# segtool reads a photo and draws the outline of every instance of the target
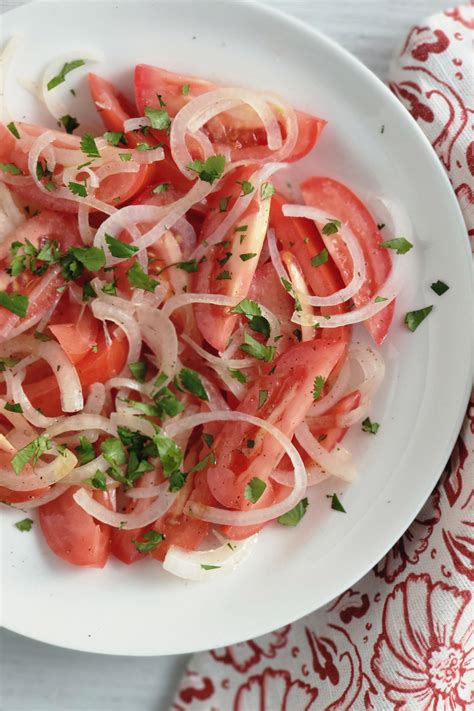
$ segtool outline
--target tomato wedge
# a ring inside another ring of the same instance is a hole
[[[254,199],[237,222],[231,226],[221,243],[210,248],[206,254],[206,261],[200,263],[194,282],[194,292],[205,293],[222,294],[235,297],[236,302],[246,297],[252,281],[266,234],[270,208],[270,199],[262,200]],[[222,187],[209,198],[210,209],[209,216],[205,219],[200,237],[202,242],[216,230],[241,194],[242,188],[236,181],[248,181],[255,168],[247,166],[233,171],[223,182]],[[201,333],[208,343],[219,351],[223,351],[234,329],[238,316],[231,314],[227,308],[205,304],[195,304],[194,309],[196,323]],[[225,213],[218,209],[221,200],[229,198]]]
[[[165,104],[170,117],[174,117],[183,106],[194,97],[217,88],[214,83],[192,76],[177,74],[158,67],[141,64],[135,68],[135,91],[138,110],[142,116],[146,106],[161,108],[159,96]],[[211,142],[231,148],[231,160],[248,159],[261,159],[272,155],[266,145],[266,135],[254,111],[249,107],[244,106],[220,115],[207,123],[206,131]],[[297,143],[292,153],[285,160],[294,161],[306,155],[313,147],[326,123],[321,119],[302,112],[296,112],[299,132]],[[160,141],[167,142],[165,131],[157,132]],[[188,93],[183,93],[183,87],[189,87]]]
[[[136,116],[136,108],[108,81],[93,73],[89,73],[88,78],[90,92],[106,127],[109,131],[124,132],[123,123],[128,119]],[[156,165],[142,165],[137,173],[130,173],[119,176],[111,176],[105,180],[100,190],[104,192],[101,199],[109,202],[116,197],[114,204],[119,205],[129,200],[147,185],[155,180],[157,174]],[[128,146],[135,147],[140,143],[148,143],[154,145],[155,141],[151,141],[140,132],[127,132],[125,135]]]
[[[120,373],[125,364],[128,351],[128,341],[119,335],[113,338],[110,346],[106,344],[104,335],[100,334],[97,343],[97,352],[91,352],[78,363],[76,367],[85,396],[90,385],[97,382],[103,383]],[[58,416],[62,414],[58,385],[54,375],[50,375],[38,381],[26,384],[24,389],[34,406],[40,409],[48,416]]]
[[[110,526],[97,522],[74,501],[73,496],[78,487],[71,487],[56,499],[38,508],[41,528],[46,541],[51,550],[59,557],[72,565],[103,568],[108,559],[110,544]],[[94,497],[104,502],[105,495],[100,492],[95,492]]]
[[[58,341],[62,349],[73,364],[77,364],[86,356],[92,352],[92,348],[97,344],[100,323],[94,317],[89,309],[83,309],[77,304],[75,308],[71,308],[68,315],[71,320],[63,323],[57,323],[53,324],[48,327],[51,332]]]
[[[391,270],[391,260],[388,250],[379,246],[382,239],[376,223],[367,209],[361,201],[348,187],[337,181],[327,177],[311,177],[302,183],[301,187],[305,202],[326,212],[330,216],[338,219],[349,226],[357,239],[365,257],[367,276],[363,286],[353,298],[356,307],[362,307],[378,295]],[[350,256],[346,245],[337,233],[328,237],[328,249],[339,270],[345,284],[349,283],[352,277],[352,269]],[[394,314],[395,300],[381,311],[363,323],[378,346],[383,342],[388,332]]]
[[[320,253],[325,246],[313,222],[303,218],[287,217],[283,215],[282,207],[287,201],[279,194],[275,194],[272,199],[270,218],[270,225],[275,231],[276,237],[282,248],[293,254],[303,272],[305,279],[313,294],[320,296],[327,296],[343,288],[344,285],[338,270],[332,259],[316,267],[311,266],[311,258]],[[349,341],[351,333],[351,328],[345,327],[336,329],[324,330],[324,337],[337,340]],[[343,304],[320,308],[320,312],[324,315],[343,313],[348,307]],[[283,290],[281,283],[279,288]]]
[[[247,393],[237,410],[259,417],[275,425],[290,439],[296,427],[304,418],[313,400],[313,385],[317,375],[327,379],[338,362],[344,350],[344,344],[324,339],[319,339],[298,344],[291,347],[276,360],[274,365],[267,366],[265,373],[261,375]],[[245,423],[230,422],[225,424],[215,441],[214,448],[217,464],[207,468],[207,482],[211,496],[224,507],[245,510],[254,506],[245,496],[245,487],[255,476],[266,483],[266,488],[256,504],[257,508],[270,505],[281,497],[281,488],[270,480],[271,473],[283,455],[283,451],[276,439],[264,431]],[[224,527],[225,535],[236,538],[245,538],[260,527],[237,527]],[[265,398],[262,405],[262,392]]]

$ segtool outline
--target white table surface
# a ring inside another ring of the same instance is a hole
[[[136,658],[95,655],[65,650],[36,642],[1,629],[0,634],[0,711],[166,711],[187,659],[186,655],[163,657]],[[425,17],[449,5],[448,0],[263,0],[268,4],[277,7],[302,19],[318,28],[347,48],[384,80],[386,77],[390,58],[398,48],[410,26],[421,21]],[[0,14],[25,3],[20,0],[0,0]]]

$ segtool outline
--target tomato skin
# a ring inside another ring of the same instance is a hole
[[[236,303],[246,297],[252,281],[266,234],[271,199],[261,201],[254,199],[236,223],[232,225],[223,239],[223,244],[216,245],[206,250],[206,262],[200,263],[194,281],[194,292],[220,294],[235,297]],[[254,167],[246,166],[231,173],[209,202],[210,211],[204,221],[200,236],[201,242],[214,232],[232,208],[241,193],[241,187],[236,181],[248,180],[254,171]],[[194,309],[196,324],[202,335],[216,350],[223,351],[234,329],[238,316],[230,313],[228,308],[206,304],[195,304]],[[226,212],[220,212],[218,209],[220,198],[230,196]],[[256,255],[245,262],[240,258],[243,253]],[[247,226],[244,232],[237,231],[239,226]],[[219,279],[223,275],[232,276],[228,279]]]
[[[362,202],[348,187],[337,181],[326,177],[311,177],[300,184],[306,204],[316,207],[339,219],[349,226],[357,239],[365,257],[367,277],[363,286],[353,299],[356,306],[360,307],[371,301],[377,295],[380,288],[385,282],[391,270],[392,264],[388,249],[379,247],[379,242],[384,241],[374,220]],[[395,300],[381,311],[363,323],[377,345],[381,345],[387,334],[394,314]],[[351,261],[345,244],[337,234],[329,237],[328,248],[340,272],[345,284],[349,283],[352,277]]]
[[[92,348],[97,342],[98,335],[100,324],[98,320],[94,318],[89,308],[83,309],[80,305],[76,305],[70,310],[68,315],[70,319],[68,322],[49,324],[48,328],[59,343],[71,362],[75,365],[90,353]]]
[[[177,74],[158,67],[142,64],[135,67],[135,87],[136,103],[141,116],[146,106],[161,107],[157,95],[161,95],[170,116],[174,117],[183,106],[193,98],[211,90],[218,88],[216,84],[196,77]],[[233,161],[241,159],[261,159],[267,157],[273,153],[266,147],[266,135],[260,123],[256,120],[253,110],[239,107],[237,111],[222,114],[208,122],[207,131],[210,139],[213,143],[231,147],[231,157]],[[294,150],[285,160],[290,162],[303,157],[313,148],[326,122],[316,117],[296,111],[299,131],[298,140]],[[168,139],[164,131],[156,132],[160,141],[167,143]],[[182,89],[185,84],[189,84],[189,92],[184,96]]]
[[[28,491],[14,491],[0,485],[0,502],[11,503],[19,503],[29,501],[33,499],[46,493],[49,489],[49,487],[45,487]]]
[[[97,522],[74,501],[73,496],[78,487],[71,487],[61,495],[61,496],[39,508],[39,516],[41,528],[45,539],[51,550],[60,558],[73,565],[103,568],[108,560],[110,544],[110,527],[102,523]],[[93,494],[97,498],[101,498],[97,494]]]

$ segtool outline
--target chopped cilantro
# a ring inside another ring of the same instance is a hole
[[[127,277],[131,286],[153,292],[158,284],[159,282],[147,275],[139,263],[135,262],[127,272]]]
[[[410,331],[414,332],[422,322],[431,312],[433,308],[433,305],[430,305],[421,309],[413,311],[407,313],[405,317],[405,323]]]
[[[106,131],[103,135],[106,140],[110,145],[117,146],[121,142],[125,142],[125,137],[123,132],[118,132]]]
[[[273,360],[277,349],[273,346],[266,346],[255,339],[244,330],[244,339],[243,343],[240,347],[240,350],[257,359],[269,362]]]
[[[79,440],[80,444],[75,448],[77,454],[78,460],[79,465],[84,465],[96,458],[96,455],[93,447],[90,441],[84,436],[80,436]]]
[[[278,518],[278,522],[283,525],[288,526],[296,526],[301,520],[305,514],[309,504],[308,499],[305,497],[292,509]]]
[[[92,134],[87,133],[82,136],[80,143],[80,146],[82,151],[87,157],[92,158],[99,158],[100,154],[94,138]]]
[[[329,255],[327,249],[324,248],[323,250],[316,255],[311,258],[311,264],[313,267],[317,267],[327,262],[328,260]]]
[[[78,59],[70,62],[66,62],[63,66],[59,73],[48,81],[47,85],[48,92],[54,88],[65,81],[66,75],[75,69],[81,67],[86,63],[82,59]]]
[[[268,390],[262,389],[259,390],[258,401],[258,409],[260,409],[265,403],[268,397]]]
[[[325,382],[325,378],[319,375],[315,377],[313,387],[313,400],[315,401],[319,399],[320,398],[323,391],[324,386]]]
[[[154,530],[149,530],[143,534],[141,542],[132,538],[132,542],[139,553],[148,553],[154,550],[165,539],[164,535]]]
[[[85,183],[79,183],[71,181],[68,184],[68,188],[71,192],[73,194],[80,197],[86,198],[88,195]]]
[[[182,87],[182,94],[186,96],[189,94],[190,87],[189,83],[184,83]]]
[[[328,222],[324,225],[321,231],[324,235],[329,236],[338,232],[341,227],[341,221],[336,219],[332,219],[332,220],[328,218]]]
[[[0,170],[8,174],[15,175],[21,175],[21,170],[13,163],[4,163],[0,162]]]
[[[378,431],[380,426],[379,423],[373,422],[371,421],[369,417],[366,417],[362,422],[362,426],[361,424],[362,431],[373,434],[375,435]]]
[[[404,254],[411,250],[413,246],[409,241],[404,238],[396,238],[379,243],[379,246],[385,248],[396,250],[396,254],[400,255]]]
[[[109,248],[110,252],[114,257],[119,258],[129,258],[138,251],[138,247],[123,242],[106,233],[105,236],[105,240]]]
[[[22,532],[29,532],[32,528],[33,524],[33,520],[30,518],[26,518],[20,521],[19,521],[14,524],[17,529]]]
[[[168,112],[162,109],[158,109],[146,106],[144,110],[144,114],[150,121],[151,125],[153,129],[162,130],[167,130],[170,126],[170,118]]]
[[[208,571],[218,569],[220,569],[221,566],[205,564],[201,564],[200,566],[202,570]]]
[[[159,194],[168,191],[169,187],[169,183],[164,182],[156,186],[152,191],[153,194]]]
[[[229,368],[229,374],[240,383],[245,384],[247,381],[247,376],[239,369],[235,369]]]
[[[221,272],[216,276],[216,280],[231,280],[232,276],[230,272],[227,270],[225,270]]]
[[[444,294],[450,287],[442,281],[441,280],[437,280],[437,281],[431,284],[431,288],[436,294],[440,296]]]
[[[16,126],[14,122],[13,121],[7,124],[7,129],[12,133],[15,138],[20,139],[20,135]]]
[[[228,197],[224,197],[220,198],[219,203],[219,211],[222,212],[226,212],[228,204],[230,200],[230,196],[226,196]]]
[[[128,364],[128,366],[133,376],[138,382],[142,383],[146,382],[145,381],[147,370],[147,363],[144,361],[135,361],[137,362],[132,362]]]
[[[33,465],[37,463],[38,460],[43,453],[51,448],[51,443],[48,435],[43,434],[19,450],[18,451],[11,461],[12,466],[16,474],[20,474],[23,469],[31,460]]]
[[[244,490],[244,497],[249,501],[254,504],[260,499],[266,488],[266,483],[258,477],[253,477],[246,486]]]
[[[195,160],[188,164],[188,168],[199,175],[200,179],[211,184],[217,179],[221,177],[224,172],[225,166],[225,157],[222,155],[215,155],[205,159],[207,161]]]
[[[273,196],[276,192],[275,188],[272,184],[268,182],[264,182],[261,186],[261,196],[262,200],[267,199]]]
[[[158,430],[153,437],[153,442],[157,448],[158,456],[160,459],[164,475],[167,477],[179,468],[183,459],[183,455],[180,447],[171,439]]]
[[[249,194],[253,192],[254,190],[254,186],[249,181],[245,180],[241,181],[235,181],[241,186],[242,190],[242,195],[244,196]]]
[[[78,122],[76,118],[67,114],[59,118],[58,123],[62,124],[62,125],[68,134],[72,134],[76,128],[78,128],[80,124]]]
[[[199,373],[189,368],[182,368],[179,374],[179,380],[183,389],[204,401],[209,401],[209,398],[201,379]]]
[[[11,312],[23,318],[26,317],[29,301],[28,297],[19,293],[14,292],[10,293],[4,291],[0,291],[0,306],[2,306]]]
[[[245,253],[239,255],[241,260],[245,262],[257,256],[257,253]]]
[[[4,407],[5,410],[10,411],[16,413],[23,413],[23,411],[22,406],[18,403],[13,403],[15,404],[10,403],[6,403]]]
[[[333,494],[328,496],[328,498],[331,498],[331,509],[341,512],[346,513],[346,511],[339,499],[337,495],[335,493]]]

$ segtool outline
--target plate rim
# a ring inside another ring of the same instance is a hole
[[[404,126],[403,131],[414,129],[432,166],[449,197],[453,219],[455,214],[458,224],[454,226],[454,232],[463,234],[464,238],[460,249],[464,249],[467,259],[471,259],[468,235],[460,207],[446,173],[428,139],[418,124],[382,80],[359,59],[348,50],[323,32],[302,20],[276,7],[265,4],[257,0],[245,0],[245,12],[261,14],[278,18],[293,30],[304,33],[310,39],[338,54],[359,73],[377,85],[401,120],[413,128],[408,129]],[[367,574],[376,563],[388,552],[407,529],[427,500],[434,486],[445,468],[463,421],[471,390],[471,382],[474,345],[474,333],[468,340],[469,345],[464,387],[456,420],[451,429],[444,452],[443,461],[440,471],[425,479],[423,499],[420,503],[406,507],[403,522],[396,529],[400,531],[387,549],[384,543],[382,555],[374,551],[363,571],[351,577],[344,589],[348,589]],[[48,638],[23,631],[20,625],[12,626],[3,620],[2,626],[7,630],[36,641],[76,651],[117,656],[163,656],[194,653],[207,650],[209,646],[195,646],[190,650],[182,646],[163,652],[144,651],[138,648],[126,653],[117,652],[110,646],[102,645],[101,650],[87,644],[68,643],[56,640],[54,633]],[[257,629],[252,638],[268,633],[284,624],[290,624],[303,617],[322,608],[335,598],[331,596],[316,607],[310,606],[288,615],[284,621],[270,627],[266,624]],[[31,6],[58,2],[58,0],[33,0],[30,2],[2,13],[2,17],[22,14]],[[169,4],[170,0],[134,0],[134,4],[139,5]],[[215,646],[230,645],[244,641],[239,637],[231,637],[222,642],[212,644],[211,648]],[[242,9],[241,0],[226,0],[227,5]],[[469,280],[471,302],[473,294],[473,275],[471,270]],[[116,5],[131,5],[130,0],[116,0]],[[207,0],[208,4],[216,3],[220,0]],[[79,4],[79,0],[73,0],[74,4]],[[192,0],[184,0],[192,5]]]

